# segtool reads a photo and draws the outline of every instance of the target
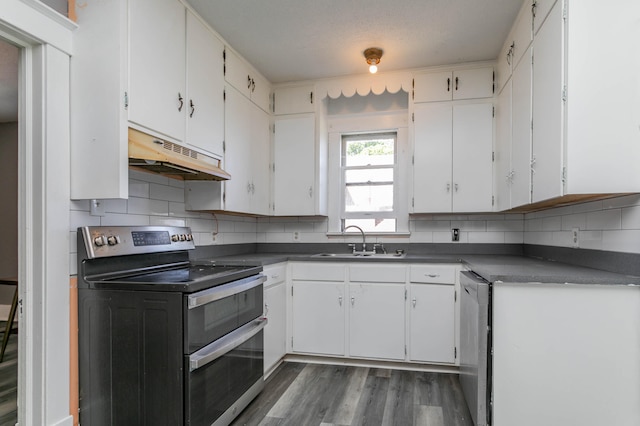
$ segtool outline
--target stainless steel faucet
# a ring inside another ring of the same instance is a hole
[[[366,252],[366,248],[365,235],[364,231],[358,226],[354,225],[350,225],[346,227],[345,227],[343,231],[343,232],[350,228],[355,228],[359,230],[361,232],[362,236],[362,251],[363,253]]]

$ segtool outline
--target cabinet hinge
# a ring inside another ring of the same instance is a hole
[[[491,205],[494,206],[495,204],[495,196],[492,196]]]
[[[226,202],[226,192],[227,191],[223,192],[222,199],[223,203]]]
[[[124,94],[124,106],[125,110],[127,110],[129,105],[129,101],[128,92],[125,91]]]
[[[495,71],[493,71],[492,76],[492,93],[495,93]]]
[[[454,293],[454,302],[458,301],[457,300],[457,290],[455,290]]]
[[[276,95],[274,92],[272,95],[272,111],[275,115],[276,96]],[[275,129],[275,124],[274,127]]]
[[[310,92],[310,103],[313,104],[313,92]]]
[[[226,49],[223,49],[223,60],[226,61]]]
[[[412,197],[412,207],[415,207],[414,197]]]
[[[223,154],[226,153],[226,141],[223,140],[222,145],[223,150]]]
[[[272,170],[275,174],[276,166],[275,168],[275,163],[273,163],[272,166]]]
[[[404,293],[404,299],[407,300],[407,291],[405,288]]]
[[[407,356],[407,346],[405,345],[404,349],[405,357]]]
[[[566,1],[563,1],[563,3],[562,8],[563,6],[562,13],[562,18],[565,22],[567,19],[567,6]]]
[[[273,134],[277,133],[276,132],[276,124],[274,123],[272,127]]]
[[[492,151],[492,162],[495,162],[495,151]]]
[[[415,155],[412,155],[412,165],[415,165]]]
[[[454,347],[454,359],[457,359],[457,347]]]
[[[293,337],[291,337],[291,346],[293,349]]]
[[[415,122],[415,115],[416,114],[412,113],[412,122]]]
[[[493,106],[492,109],[492,117],[495,117],[495,106]]]
[[[223,101],[226,101],[226,90],[223,90]]]
[[[293,286],[292,288],[291,286],[291,296],[293,296],[294,290]],[[274,205],[275,207],[275,204]]]
[[[565,85],[562,90],[562,101],[565,102],[567,101],[567,86]]]
[[[562,170],[562,181],[563,185],[566,184],[566,180],[567,174],[566,165]]]

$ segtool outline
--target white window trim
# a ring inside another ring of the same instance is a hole
[[[394,208],[396,220],[396,232],[366,233],[370,235],[392,236],[409,235],[408,192],[410,176],[410,150],[408,120],[408,114],[407,110],[389,112],[347,115],[329,117],[328,124],[329,131],[328,164],[328,229],[327,236],[343,235],[341,231],[341,217],[343,208],[341,158],[342,154],[341,146],[343,134],[385,132],[397,132],[396,149],[396,173],[394,185]]]

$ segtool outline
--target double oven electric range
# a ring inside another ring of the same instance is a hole
[[[128,227],[100,227],[78,228],[78,294],[80,423],[84,426],[119,425],[227,425],[263,389],[263,329],[267,322],[263,315],[263,267],[218,265],[212,262],[191,262],[188,251],[195,248],[189,228],[160,226]]]

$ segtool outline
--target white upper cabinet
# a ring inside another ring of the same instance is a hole
[[[130,12],[130,21],[129,56],[130,60],[129,73],[129,120],[133,123],[166,136],[179,142],[183,142],[185,137],[185,115],[188,105],[186,89],[185,56],[185,8],[178,0],[138,0],[129,2]]]
[[[547,17],[552,8],[556,3],[557,0],[525,0],[525,7],[531,8],[533,19],[533,32],[537,34],[541,26]]]
[[[511,76],[513,70],[518,65],[524,54],[531,44],[533,34],[532,32],[533,18],[531,0],[527,0],[523,4],[514,24],[507,38],[504,43],[498,58],[496,75],[497,93],[499,93]]]
[[[493,96],[493,67],[483,67],[472,69],[462,69],[454,71],[426,72],[414,75],[414,91],[413,100],[415,103],[484,98]]]
[[[316,198],[317,194],[316,179],[315,116],[310,114],[280,117],[275,120],[275,129],[273,149],[274,155],[274,183],[273,200],[274,214],[282,216],[299,215],[316,215]]]
[[[414,110],[415,121],[414,134],[414,184],[413,213],[492,211],[492,160],[493,130],[492,103],[479,103],[460,105],[424,103],[415,105]]]
[[[225,63],[225,80],[234,87],[242,94],[253,101],[257,105],[266,112],[270,112],[270,97],[271,89],[268,81],[258,73],[247,63],[231,49],[227,48],[224,53]]]
[[[274,114],[278,115],[282,115],[304,113],[313,113],[315,110],[313,95],[314,97],[314,87],[310,85],[306,85],[304,86],[281,87],[274,90],[274,100],[273,104]]]
[[[222,156],[224,136],[224,84],[223,73],[224,61],[223,57],[224,45],[201,22],[193,13],[187,10],[187,97],[187,143],[197,148]]]

